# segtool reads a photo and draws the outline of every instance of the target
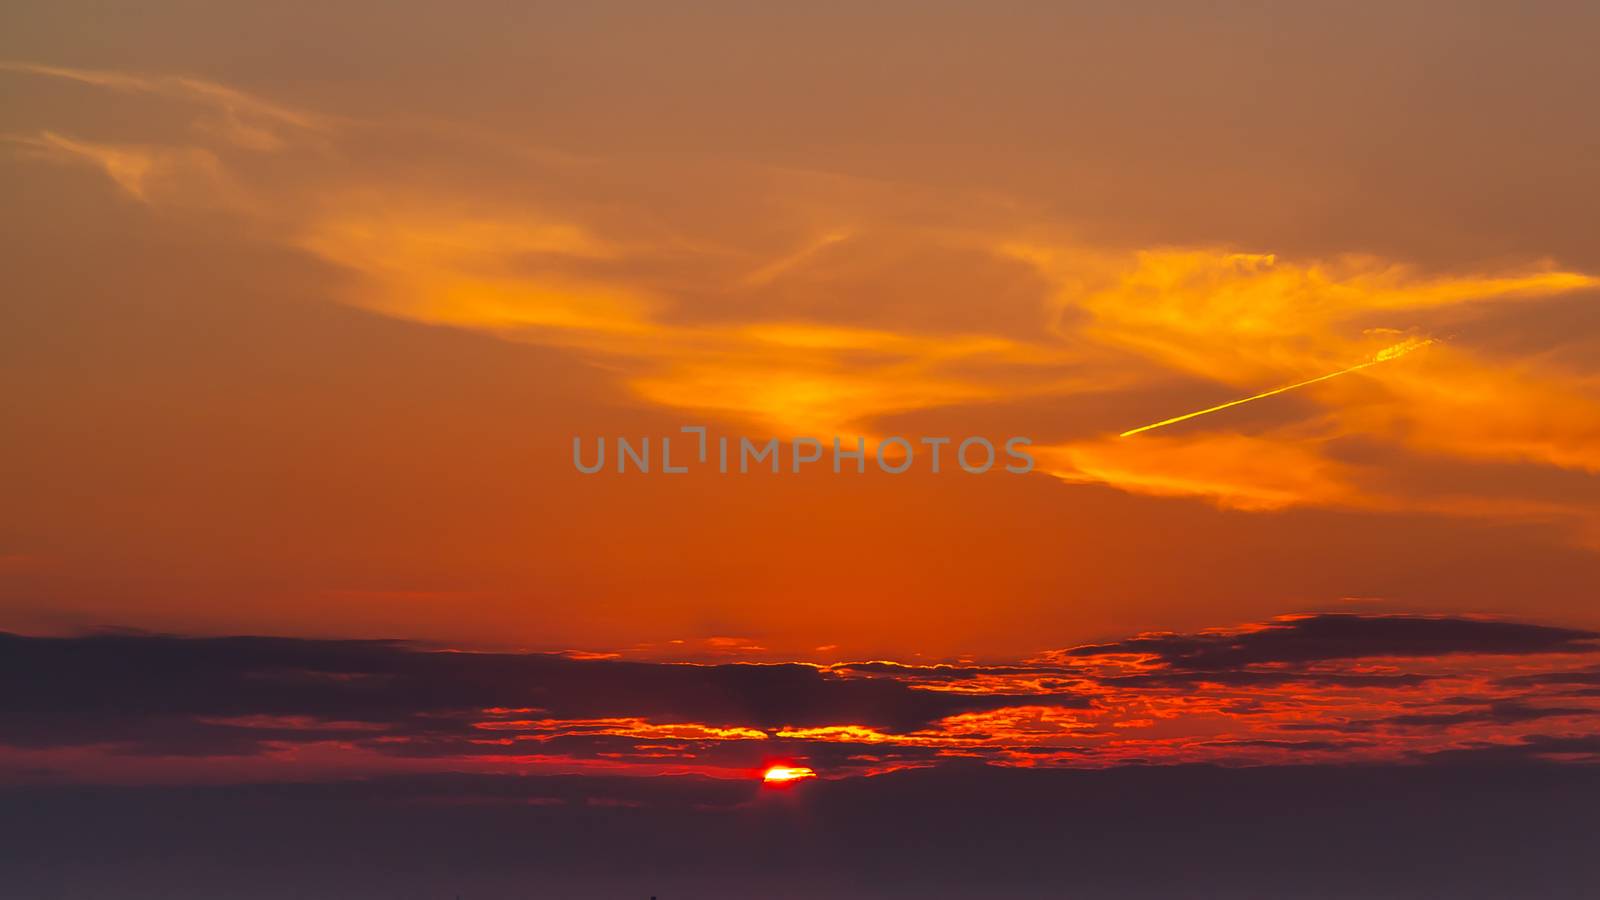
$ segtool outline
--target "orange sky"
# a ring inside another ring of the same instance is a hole
[[[620,32],[599,11],[435,13],[401,8],[375,33],[366,17],[334,8],[77,14],[65,6],[6,12],[0,22],[0,177],[5,187],[0,469],[0,629],[52,633],[108,624],[176,632],[409,637],[465,646],[616,651],[652,658],[999,659],[1158,629],[1189,630],[1310,610],[1486,613],[1600,626],[1600,253],[1592,238],[1600,126],[1580,94],[1597,79],[1592,10],[1557,10],[1509,25],[1509,9],[1350,11],[1338,23],[1299,13],[1150,22],[1112,12],[1010,13],[975,22],[943,6],[839,20],[826,13],[703,7],[637,12]],[[572,436],[669,434],[689,423],[736,435],[1029,435],[1040,463],[1034,474],[580,476],[569,460]],[[1361,364],[1400,342],[1435,342],[1378,366],[1124,439],[1120,432]]]

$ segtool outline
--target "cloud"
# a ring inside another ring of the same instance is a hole
[[[701,728],[772,729],[850,723],[910,731],[952,715],[1006,705],[1014,697],[922,691],[896,681],[841,679],[809,665],[696,665],[571,658],[560,654],[467,653],[426,650],[397,642],[105,635],[77,638],[37,638],[3,634],[0,649],[6,671],[20,683],[29,672],[35,689],[9,691],[0,701],[0,710],[15,723],[0,742],[140,742],[145,721],[212,720],[207,736],[233,735],[252,717],[302,716],[324,721],[385,724],[397,733],[491,736],[509,730],[494,723],[507,717],[534,725],[604,721],[604,731],[625,730],[633,720]],[[280,739],[282,727],[255,727],[261,741]],[[1045,701],[1067,706],[1087,703],[1083,698],[1065,696]],[[636,737],[667,739],[673,734],[645,730]]]
[[[207,185],[214,188],[222,186],[222,173],[216,156],[201,147],[158,147],[118,144],[102,144],[70,138],[47,130],[37,136],[5,136],[5,141],[29,154],[55,162],[87,164],[99,169],[129,195],[140,201],[151,202],[158,191],[163,195],[170,196]]]
[[[1144,494],[1205,497],[1232,508],[1262,510],[1311,505],[1474,513],[1465,502],[1376,486],[1371,477],[1326,449],[1339,438],[1357,434],[1397,443],[1409,452],[1490,461],[1503,460],[1592,471],[1597,463],[1595,423],[1600,409],[1572,371],[1527,360],[1510,365],[1459,345],[1441,344],[1429,324],[1501,307],[1535,305],[1543,298],[1597,287],[1596,277],[1542,263],[1520,272],[1431,275],[1393,261],[1357,256],[1333,260],[1294,260],[1263,254],[1185,248],[1139,251],[1131,265],[1092,276],[1106,264],[1075,249],[1046,244],[1015,244],[1001,249],[1031,263],[1060,286],[1055,297],[1063,337],[1116,346],[1152,363],[1151,377],[1194,376],[1228,387],[1190,406],[1199,408],[1359,365],[1406,334],[1412,342],[1434,341],[1425,351],[1372,370],[1308,388],[1293,406],[1269,397],[1280,416],[1248,421],[1241,434],[1235,410],[1179,425],[1177,434],[1098,438],[1039,448],[1047,470],[1069,481],[1097,481]],[[1189,411],[1177,404],[1155,420]],[[1575,504],[1565,515],[1588,518]],[[1146,424],[1130,416],[1127,428]]]
[[[1577,735],[1534,734],[1504,742],[1482,741],[1422,754],[1422,758],[1434,763],[1477,765],[1600,761],[1600,736],[1590,733]]]
[[[1001,765],[1097,767],[1144,763],[1396,760],[1514,740],[1544,722],[1585,730],[1600,723],[1600,701],[1570,690],[1593,673],[1596,633],[1556,626],[1465,618],[1333,614],[1287,617],[1238,628],[1148,635],[1049,652],[1033,660],[1000,664],[910,664],[886,660],[814,665],[637,661],[620,654],[486,653],[443,650],[400,642],[247,637],[193,638],[124,633],[68,637],[1,636],[0,769],[48,768],[172,776],[171,760],[187,760],[177,772],[296,771],[480,771],[508,766],[527,771],[697,773],[742,778],[771,758],[803,763],[830,777],[870,774],[973,758]],[[1360,734],[1347,742],[1314,735]]]
[[[216,82],[184,75],[154,75],[112,70],[97,70],[14,61],[0,61],[0,72],[66,81],[120,93],[154,96],[198,107],[206,111],[206,116],[196,122],[199,128],[237,147],[254,151],[281,150],[287,143],[286,133],[317,133],[329,128],[331,119],[289,107]]]
[[[1486,722],[1505,724],[1534,721],[1547,718],[1574,717],[1588,718],[1594,714],[1594,710],[1584,707],[1537,707],[1514,701],[1499,701],[1485,704],[1477,708],[1457,712],[1417,713],[1395,716],[1380,720],[1380,724],[1420,727],[1424,727]]]
[[[1268,664],[1302,664],[1326,661],[1394,657],[1433,657],[1455,654],[1519,655],[1545,653],[1596,652],[1600,633],[1578,629],[1492,620],[1438,616],[1321,614],[1283,617],[1264,624],[1210,633],[1146,635],[1110,644],[1088,645],[1061,651],[1062,658],[1101,657],[1127,655],[1150,658],[1157,666],[1186,671],[1213,671]]]
[[[1219,242],[1141,247],[1094,241],[1038,204],[931,185],[836,175],[751,161],[560,155],[470,127],[334,117],[196,76],[88,69],[15,62],[0,67],[11,78],[72,84],[182,112],[183,130],[149,115],[147,140],[129,141],[95,116],[62,128],[48,105],[22,109],[43,125],[13,130],[13,143],[32,156],[95,165],[131,196],[172,210],[222,208],[257,235],[344,272],[335,299],[389,316],[563,349],[599,369],[637,404],[776,435],[885,435],[888,422],[914,414],[971,421],[994,409],[1034,409],[1065,421],[1026,423],[1028,430],[1073,437],[1033,446],[1040,471],[1065,480],[1255,512],[1314,507],[1561,523],[1578,542],[1600,533],[1592,502],[1559,495],[1525,496],[1488,487],[1516,479],[1504,471],[1600,472],[1596,373],[1578,335],[1533,315],[1600,285],[1595,275],[1537,256],[1443,270],[1376,253],[1281,254]],[[1136,426],[1352,367],[1401,342],[1433,342],[1400,360],[1127,439],[1113,436]],[[1448,460],[1452,480],[1399,476]],[[1354,440],[1381,448],[1358,462],[1342,451]],[[1126,417],[1085,412],[1129,399]]]

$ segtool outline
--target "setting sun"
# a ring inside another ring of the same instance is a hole
[[[815,771],[808,767],[795,767],[779,765],[774,765],[765,770],[763,774],[763,782],[768,785],[783,785],[790,784],[803,780],[817,777]]]

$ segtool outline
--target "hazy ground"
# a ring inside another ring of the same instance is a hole
[[[1219,897],[1591,897],[1600,866],[1592,850],[1600,771],[1590,767],[1513,765],[1482,767],[1212,769],[1183,767],[1084,772],[963,768],[807,784],[789,792],[694,778],[435,777],[347,783],[170,788],[20,787],[0,791],[0,880],[9,896],[45,898],[532,898]]]

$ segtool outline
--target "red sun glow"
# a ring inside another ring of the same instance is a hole
[[[775,765],[766,769],[763,775],[763,782],[768,785],[782,785],[791,784],[801,780],[817,777],[813,769],[806,767],[796,767],[781,765]]]

